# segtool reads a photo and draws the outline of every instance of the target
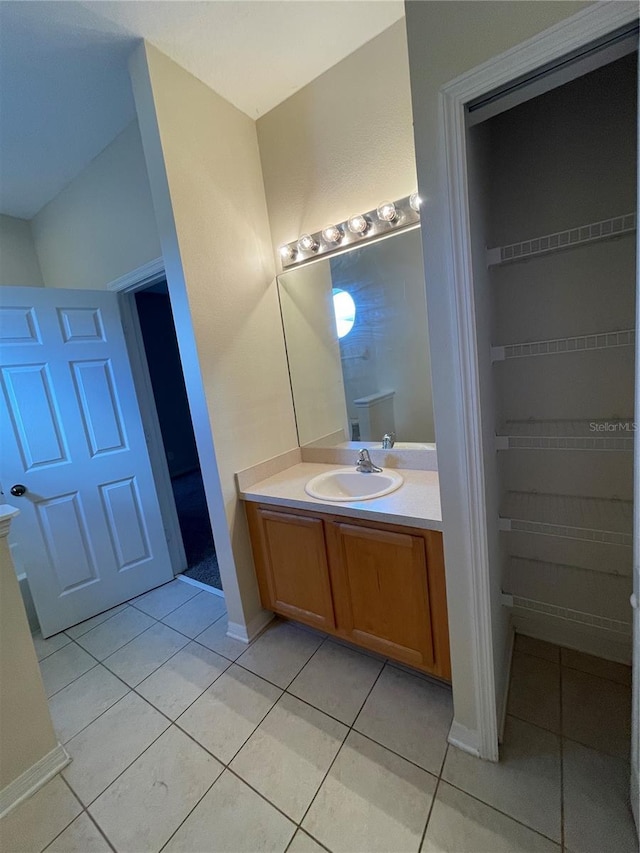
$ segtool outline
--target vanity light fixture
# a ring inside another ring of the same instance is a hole
[[[398,216],[398,213],[394,202],[385,201],[378,204],[377,213],[378,219],[385,222],[392,222],[396,220]]]
[[[368,229],[369,223],[365,215],[359,214],[354,214],[347,220],[347,226],[350,231],[355,234],[364,234]]]
[[[345,221],[336,224],[330,223],[318,232],[303,234],[296,240],[281,246],[280,253],[283,270],[313,262],[319,258],[341,253],[358,245],[380,239],[398,231],[418,227],[420,223],[420,199],[417,192],[395,201],[384,201],[372,210],[355,214]]]
[[[319,245],[315,238],[308,234],[303,234],[298,241],[298,247],[301,251],[306,252],[315,252],[319,247]]]
[[[280,254],[283,264],[292,262],[296,259],[297,251],[295,247],[291,244],[282,244],[279,249]]]
[[[337,244],[342,240],[343,232],[340,228],[332,224],[328,224],[322,231],[322,237],[325,242],[329,244]]]

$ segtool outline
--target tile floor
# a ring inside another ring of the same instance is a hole
[[[0,849],[5,853],[77,853],[179,851],[190,853],[278,851],[292,853],[404,853],[629,853],[637,849],[628,805],[629,669],[524,637],[517,637],[502,761],[497,765],[479,761],[446,745],[452,710],[450,690],[426,678],[290,623],[275,622],[249,647],[227,637],[223,599],[178,580],[48,640],[35,639],[56,730],[73,760],[65,770],[0,822]]]

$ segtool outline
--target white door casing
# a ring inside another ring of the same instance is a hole
[[[461,355],[462,368],[456,390],[461,421],[464,426],[464,463],[467,476],[460,498],[464,513],[473,593],[470,612],[473,638],[473,660],[477,733],[458,731],[454,720],[449,740],[465,750],[493,760],[498,758],[497,708],[493,690],[494,670],[491,624],[491,598],[488,555],[486,545],[486,503],[484,495],[484,464],[480,432],[478,367],[475,346],[475,321],[468,194],[465,108],[468,103],[578,49],[636,20],[638,16],[637,3],[599,2],[592,5],[543,32],[474,68],[442,87],[440,91],[440,122],[443,169],[447,189],[448,285],[453,294],[453,313],[451,331],[453,346]],[[637,824],[640,809],[638,801],[640,701],[640,611],[634,611],[634,708],[632,724],[632,803]],[[634,514],[634,554],[636,591],[640,582],[640,564],[638,538],[640,534],[640,508],[636,499]],[[637,454],[635,464],[636,496],[640,487],[640,458]]]
[[[172,579],[173,575],[115,294],[96,291],[4,287],[1,292],[0,319],[0,476],[5,500],[22,510],[10,532],[17,562],[26,572],[44,637],[46,637]],[[21,497],[11,496],[10,487],[22,483],[28,491]]]

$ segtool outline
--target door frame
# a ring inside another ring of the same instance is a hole
[[[123,328],[151,464],[174,576],[183,572],[187,567],[187,561],[164,448],[160,426],[135,299],[135,293],[166,279],[163,257],[160,257],[109,283],[106,289],[117,293]]]
[[[452,295],[453,321],[450,331],[453,349],[460,354],[460,373],[453,380],[462,428],[462,454],[466,476],[461,491],[471,580],[470,625],[472,640],[471,666],[474,673],[477,726],[477,743],[456,742],[459,746],[488,760],[498,760],[499,721],[496,695],[491,613],[492,599],[486,524],[485,467],[483,454],[479,371],[477,348],[468,178],[465,109],[468,103],[590,43],[637,19],[637,9],[634,3],[599,2],[456,78],[442,87],[439,93],[439,128],[445,185],[447,288]],[[634,508],[634,532],[640,531],[640,500]],[[632,792],[635,786],[635,817],[638,824],[638,778],[632,779]],[[637,774],[638,743],[633,743],[635,757],[633,773]],[[635,674],[638,675],[638,655],[634,655]],[[634,680],[636,693],[640,688],[637,676]]]

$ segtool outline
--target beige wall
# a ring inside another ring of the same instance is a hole
[[[230,619],[240,623],[262,618],[243,508],[236,497],[234,472],[298,446],[280,317],[255,123],[155,48],[144,44],[131,59],[132,79],[172,304],[174,311],[204,478],[213,514],[213,527]],[[184,337],[183,330],[190,309],[196,347]],[[193,377],[198,359],[205,396],[199,398]],[[211,444],[207,421],[211,424],[215,453]]]
[[[138,124],[134,121],[105,148],[89,165],[33,218],[32,228],[45,286],[66,288],[103,289],[110,282],[159,257],[161,253]]]
[[[31,226],[28,221],[0,214],[0,286],[43,286],[43,281],[33,240]]]
[[[58,746],[50,717],[47,702],[33,643],[15,572],[12,564],[6,535],[0,537],[0,791]]]
[[[470,741],[477,730],[477,690],[471,666],[475,651],[469,627],[472,598],[472,580],[466,531],[464,445],[460,428],[462,403],[458,395],[458,383],[451,378],[461,375],[460,354],[451,347],[455,326],[451,292],[443,284],[449,280],[446,225],[447,212],[439,113],[439,90],[446,83],[468,70],[585,8],[589,4],[577,2],[419,2],[407,0],[406,12],[419,191],[423,199],[422,228],[431,350],[439,355],[432,362],[433,390],[445,540],[445,555],[450,623],[456,627],[451,636],[455,719],[460,726],[470,730]]]
[[[329,222],[342,221],[355,212],[372,209],[382,200],[401,198],[416,189],[415,162],[405,24],[400,21],[326,72],[258,120],[257,127],[270,223],[274,247],[296,238],[303,233],[317,231]]]

